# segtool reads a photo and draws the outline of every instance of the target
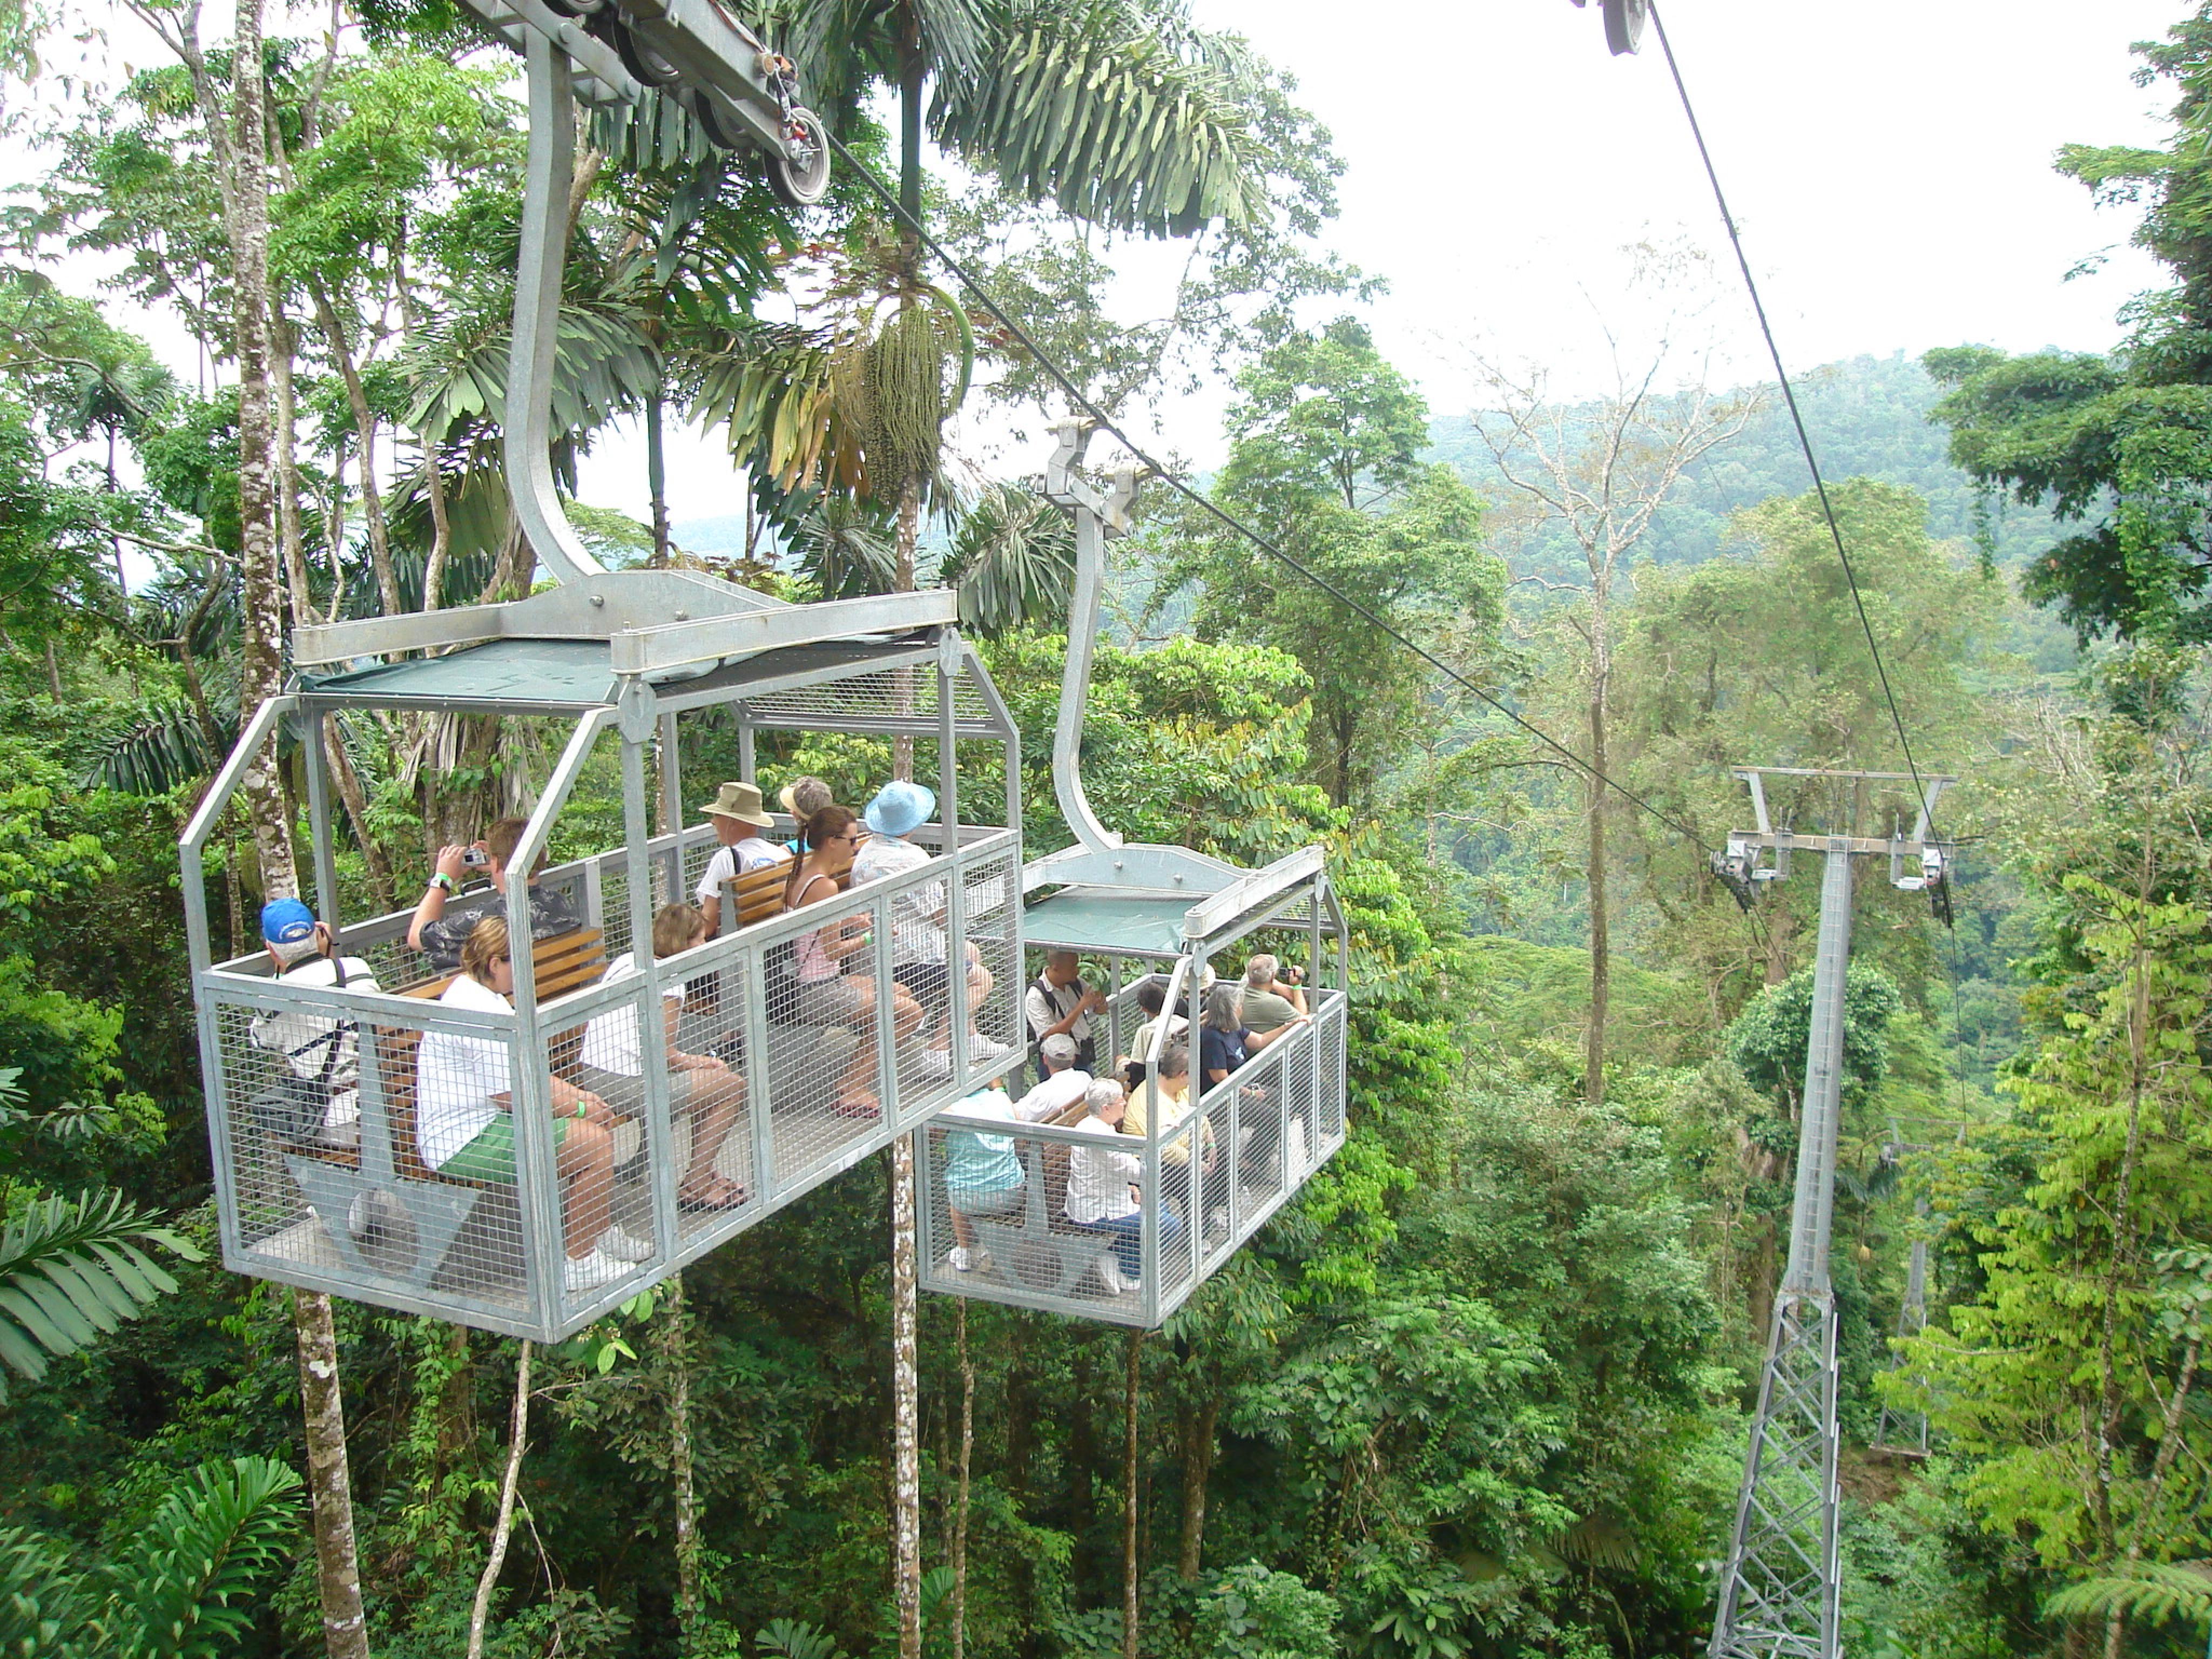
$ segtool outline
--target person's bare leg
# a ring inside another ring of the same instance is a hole
[[[681,1188],[696,1196],[717,1180],[716,1161],[720,1148],[745,1098],[744,1079],[733,1072],[696,1073],[691,1103],[691,1152]]]
[[[559,1149],[556,1168],[562,1182],[565,1249],[571,1260],[589,1253],[611,1221],[610,1198],[612,1183],[613,1146],[611,1135],[600,1125],[574,1120]]]
[[[995,981],[989,971],[978,962],[971,963],[968,971],[969,1030],[969,1034],[971,1039],[977,1036],[975,1020],[987,1002]]]
[[[964,1214],[956,1208],[949,1211],[957,1243],[963,1249],[971,1248],[975,1244],[974,1230]]]
[[[876,992],[873,980],[852,977],[843,981],[852,988],[852,1006],[844,1021],[855,1033],[856,1042],[853,1057],[839,1083],[839,1097],[859,1104],[874,1101],[878,1057],[875,1049],[876,1020]],[[895,998],[906,994],[895,986]]]

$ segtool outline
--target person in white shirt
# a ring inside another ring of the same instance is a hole
[[[249,1026],[251,1039],[259,1048],[282,1054],[293,1078],[308,1085],[324,1108],[320,1120],[308,1132],[330,1144],[354,1144],[359,1131],[339,1134],[359,1119],[359,1035],[356,1023],[294,1007],[258,1013]],[[359,957],[336,955],[331,931],[298,898],[273,900],[261,911],[264,945],[277,976],[286,985],[375,991],[380,988],[368,964]]]
[[[737,877],[791,859],[789,850],[766,840],[759,832],[774,828],[774,818],[765,812],[758,787],[749,782],[723,782],[715,800],[699,809],[712,820],[720,844],[706,866],[695,890],[695,897],[705,920],[706,938],[716,937],[721,923],[722,884]]]
[[[1093,1080],[1091,1074],[1076,1067],[1077,1045],[1073,1038],[1064,1034],[1047,1038],[1041,1046],[1041,1056],[1047,1077],[1013,1103],[1013,1115],[1020,1121],[1036,1123],[1054,1117],[1085,1097]]]
[[[516,1180],[510,1043],[505,1039],[430,1030],[422,1034],[416,1056],[416,1141],[421,1158],[430,1169],[451,1176],[505,1184]],[[629,1236],[613,1222],[610,1207],[613,1158],[612,1114],[605,1101],[556,1076],[550,1078],[565,1237],[564,1290],[573,1294],[613,1281],[653,1255],[653,1246]],[[438,1000],[447,1006],[488,1012],[511,1012],[514,981],[508,928],[502,918],[479,920],[462,948],[461,969]]]
[[[676,1042],[687,990],[680,977],[671,977],[661,987],[671,1113],[687,1115],[690,1123],[690,1158],[678,1189],[678,1202],[688,1210],[732,1209],[745,1202],[745,1188],[718,1172],[715,1159],[745,1099],[744,1079],[718,1056],[683,1052]],[[636,1007],[622,1005],[593,1018],[586,1028],[574,1079],[579,1086],[602,1097],[617,1115],[635,1118],[644,1111],[644,1064],[639,1018]],[[653,920],[652,946],[656,959],[675,957],[705,942],[705,920],[691,905],[679,902],[663,906]],[[639,975],[634,951],[615,957],[605,972],[602,985]]]
[[[945,1072],[949,1075],[950,1024],[948,905],[945,884],[936,883],[908,887],[891,902],[893,978],[927,1009],[934,1029],[923,1041],[927,1048],[947,1054]],[[916,869],[930,861],[931,854],[909,837],[934,815],[937,803],[933,790],[909,781],[894,781],[878,793],[862,813],[872,836],[856,852],[851,878],[855,885]],[[963,942],[969,1007],[969,1052],[972,1060],[990,1060],[1006,1054],[1006,1048],[976,1033],[973,1022],[986,1003],[994,982],[975,945]]]
[[[1103,993],[1083,983],[1077,952],[1064,950],[1050,952],[1043,972],[1030,985],[1024,994],[1024,1009],[1032,1042],[1036,1044],[1055,1035],[1067,1035],[1077,1043],[1079,1066],[1086,1072],[1096,1072],[1096,1047],[1091,1015],[1103,1010],[1107,1001]]]
[[[1065,1214],[1076,1225],[1112,1235],[1113,1256],[1104,1275],[1109,1292],[1131,1294],[1141,1288],[1141,1157],[1110,1144],[1128,1144],[1119,1130],[1127,1104],[1121,1085],[1103,1079],[1092,1084],[1085,1095],[1086,1116],[1075,1127],[1079,1133],[1109,1144],[1094,1146],[1079,1143],[1071,1146]],[[1180,1224],[1174,1213],[1163,1208],[1158,1216],[1161,1247],[1164,1251],[1180,1233]]]

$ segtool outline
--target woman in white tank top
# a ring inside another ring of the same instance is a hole
[[[853,1058],[841,1080],[833,1109],[841,1115],[870,1119],[879,1115],[875,1032],[878,997],[876,980],[869,975],[845,971],[848,958],[865,958],[872,943],[868,918],[861,915],[799,935],[793,944],[798,1019],[806,1025],[845,1025],[856,1035]],[[803,827],[804,857],[796,862],[786,887],[785,909],[788,912],[840,897],[839,878],[849,871],[862,830],[855,815],[842,806],[830,805],[811,815]],[[893,981],[890,989],[896,1035],[902,1042],[919,1026],[924,1010],[904,987]]]

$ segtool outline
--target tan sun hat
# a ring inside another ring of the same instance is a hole
[[[727,817],[763,830],[773,827],[774,819],[764,811],[760,791],[756,785],[747,782],[723,782],[716,799],[700,809],[705,814]]]

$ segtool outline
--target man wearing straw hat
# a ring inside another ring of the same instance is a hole
[[[709,860],[695,890],[695,897],[705,917],[708,939],[718,933],[721,920],[720,892],[723,882],[790,858],[790,853],[763,838],[759,832],[773,828],[774,819],[764,811],[760,791],[753,783],[737,781],[722,783],[716,799],[700,809],[712,822],[720,845]]]

